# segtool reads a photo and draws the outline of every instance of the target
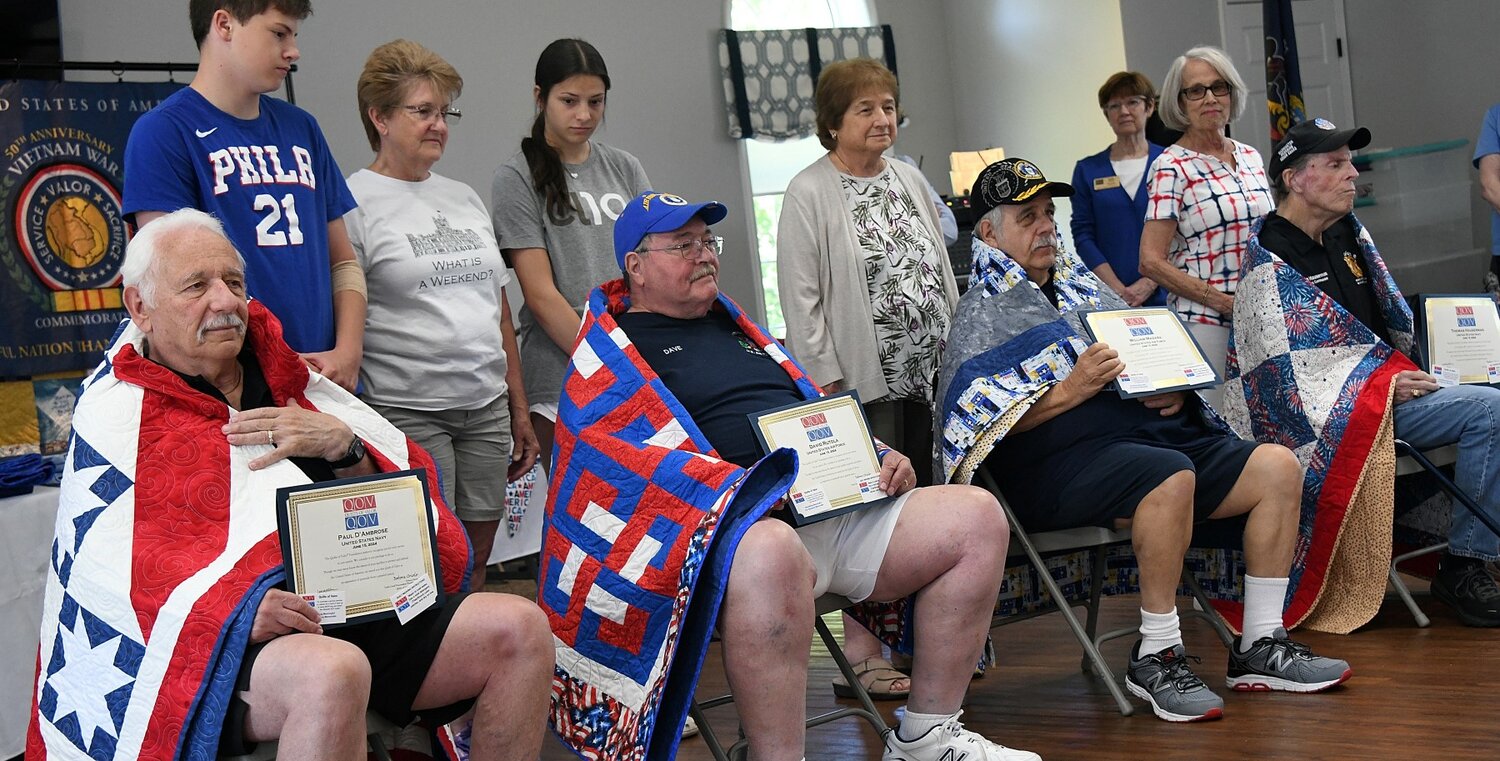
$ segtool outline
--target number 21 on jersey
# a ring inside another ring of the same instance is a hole
[[[273,246],[302,245],[303,237],[293,195],[289,193],[281,198],[279,203],[271,194],[259,194],[255,196],[253,207],[256,212],[265,212],[263,216],[256,226],[258,246]],[[286,232],[275,229],[284,215],[286,222]]]

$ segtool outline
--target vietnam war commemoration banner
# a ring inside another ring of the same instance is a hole
[[[0,85],[0,272],[0,378],[15,379],[49,373],[84,370],[96,365],[119,322],[126,316],[121,297],[120,268],[129,232],[121,210],[123,155],[134,120],[183,85],[176,83],[81,83],[15,80]]]

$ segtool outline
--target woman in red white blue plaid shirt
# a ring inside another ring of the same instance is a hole
[[[1183,318],[1222,379],[1235,291],[1253,223],[1274,208],[1261,156],[1254,148],[1227,137],[1226,126],[1245,111],[1246,92],[1245,83],[1223,50],[1197,46],[1175,60],[1164,81],[1160,110],[1162,119],[1170,128],[1185,130],[1178,142],[1167,148],[1150,169],[1149,196],[1140,251],[1140,270],[1170,291],[1169,304]],[[1221,389],[1207,393],[1216,407],[1222,399]]]

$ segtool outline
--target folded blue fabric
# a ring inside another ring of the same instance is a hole
[[[53,473],[53,464],[38,454],[28,454],[11,457],[0,458],[0,498],[30,493],[35,485],[50,481]]]

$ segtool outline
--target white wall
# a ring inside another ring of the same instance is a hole
[[[1068,182],[1077,160],[1103,149],[1113,141],[1113,135],[1097,104],[1097,88],[1126,63],[1119,0],[1071,0],[1063,13],[1055,0],[946,0],[945,5],[955,98],[955,141],[961,151],[1001,146],[1009,157],[1024,157],[1034,162],[1049,179]],[[1058,200],[1058,227],[1067,235],[1068,205]]]
[[[903,109],[910,122],[899,130],[896,151],[920,160],[924,172],[932,184],[942,193],[951,193],[948,180],[948,154],[955,149],[955,105],[950,52],[943,4],[935,2],[912,2],[908,0],[876,0],[878,23],[892,25],[895,39]]]
[[[414,3],[401,0],[320,1],[299,32],[303,56],[294,79],[297,101],[318,119],[345,175],[368,163],[372,156],[356,113],[355,82],[370,49],[397,36],[416,40],[445,56],[466,79],[460,106],[465,113],[437,170],[471,185],[487,200],[494,169],[517,149],[532,120],[531,86],[536,57],[547,42],[560,37],[580,37],[595,43],[608,63],[613,83],[602,140],[638,156],[656,186],[692,198],[716,197],[733,210],[748,209],[738,151],[726,134],[715,33],[725,23],[721,4],[699,0],[653,0],[648,4],[554,0],[545,4],[512,0],[452,0],[440,3]],[[60,0],[64,58],[73,60],[194,61],[196,56],[183,0]],[[745,215],[733,214],[715,230],[729,240],[721,271],[724,290],[759,315],[752,231]]]
[[[1411,3],[1398,0],[1346,0],[1346,22],[1356,120],[1372,131],[1372,146],[1412,145],[1459,138],[1471,141],[1465,152],[1470,157],[1486,109],[1500,101],[1500,78],[1495,77],[1495,32],[1500,29],[1500,4],[1442,0],[1422,4],[1419,13]],[[1490,249],[1490,208],[1479,195],[1478,172],[1469,170],[1474,186],[1471,202],[1474,246]]]
[[[1146,74],[1159,89],[1172,61],[1188,49],[1201,44],[1222,46],[1219,4],[1214,0],[1120,0],[1127,68]]]

